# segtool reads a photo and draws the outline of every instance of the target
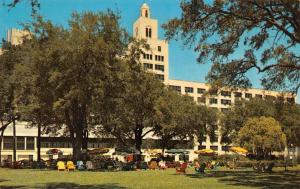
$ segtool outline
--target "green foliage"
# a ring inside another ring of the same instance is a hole
[[[285,134],[286,134],[288,144],[299,144],[300,116],[300,109],[299,105],[286,103],[279,101],[272,102],[271,100],[255,98],[248,101],[247,100],[237,101],[229,111],[224,113],[221,117],[220,121],[222,134],[222,141],[226,143],[230,143],[235,141],[237,137],[238,132],[245,123],[248,118],[259,117],[263,116],[268,117],[272,117],[278,121],[279,121]]]
[[[214,132],[217,128],[217,122],[218,116],[216,111],[211,108],[204,106],[197,105],[189,96],[183,96],[177,93],[172,91],[166,90],[162,96],[158,100],[156,107],[156,126],[155,135],[161,138],[161,145],[163,149],[168,148],[173,148],[174,144],[171,143],[171,140],[175,138],[179,140],[187,139],[192,140],[196,136],[200,144],[204,139],[204,135],[208,134],[214,138]]]
[[[190,46],[194,46],[199,55],[197,60],[201,63],[206,63],[209,59],[213,64],[211,70],[207,77],[208,81],[214,85],[221,86],[238,86],[247,88],[251,86],[251,82],[247,76],[248,71],[255,70],[259,73],[263,73],[262,85],[269,89],[290,90],[296,93],[300,85],[299,81],[300,59],[299,52],[300,36],[299,32],[300,28],[298,21],[300,9],[300,3],[298,0],[282,1],[264,1],[250,0],[246,1],[242,0],[230,0],[226,1],[216,0],[212,2],[207,2],[203,0],[188,0],[181,3],[182,14],[180,18],[175,18],[171,20],[163,26],[166,30],[166,36],[168,40],[179,35],[183,39],[185,44]],[[238,53],[240,57],[234,56]]]
[[[281,128],[280,123],[271,117],[254,117],[248,119],[240,130],[238,134],[238,138],[240,145],[257,154],[266,157],[270,152],[275,151],[282,151],[286,145],[286,137]]]
[[[73,146],[73,152],[74,158],[79,158],[81,150],[87,148],[88,129],[91,129],[97,123],[93,122],[93,117],[95,110],[94,104],[103,99],[103,92],[105,80],[111,76],[111,71],[115,64],[120,64],[120,57],[124,56],[128,41],[127,33],[119,26],[119,16],[111,11],[106,12],[96,13],[87,12],[82,14],[74,13],[69,23],[69,29],[64,29],[63,27],[54,25],[49,21],[44,21],[40,16],[31,26],[27,26],[31,31],[32,35],[30,40],[25,41],[21,46],[21,51],[24,55],[22,59],[14,71],[15,79],[19,86],[15,96],[15,101],[23,115],[25,119],[33,125],[43,126],[46,132],[54,132],[66,126],[64,134],[69,135]]]

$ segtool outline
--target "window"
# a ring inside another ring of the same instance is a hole
[[[230,148],[230,146],[222,146],[222,151],[224,151],[228,152]]]
[[[242,97],[242,93],[240,92],[235,92],[234,94],[234,98],[235,97],[239,98]]]
[[[185,87],[185,92],[188,93],[193,93],[193,88],[191,87]]]
[[[218,93],[218,91],[216,90],[210,90],[209,93],[211,95],[215,95],[215,97]]]
[[[41,148],[51,148],[51,143],[46,141],[41,141]]]
[[[256,93],[255,97],[258,98],[262,99],[263,97],[263,95],[257,94]]]
[[[156,76],[156,78],[162,81],[164,81],[164,75],[158,74],[154,75]]]
[[[148,10],[145,10],[145,17],[148,18]]]
[[[161,52],[161,46],[158,46],[158,52]]]
[[[150,27],[146,27],[146,36],[147,38],[151,38],[152,34],[152,29]]]
[[[218,102],[219,101],[215,98],[210,98],[209,101],[210,104],[217,104]]]
[[[221,99],[221,104],[226,105],[231,105],[231,100]]]
[[[215,151],[216,151],[218,150],[218,146],[210,146],[210,150],[211,149]]]
[[[143,58],[148,60],[152,60],[152,54],[145,54],[144,52],[143,57]]]
[[[34,137],[27,137],[26,140],[26,149],[29,150],[34,150]]]
[[[159,61],[163,62],[164,60],[164,56],[156,55],[155,56],[155,61]]]
[[[197,100],[198,103],[206,103],[206,98],[204,97],[198,97]]]
[[[145,63],[144,64],[144,69],[146,69],[144,70],[153,69],[153,64]]]
[[[170,85],[169,88],[174,91],[180,92],[181,94],[181,86],[178,86]]]
[[[3,149],[6,150],[12,150],[13,148],[13,137],[7,136],[6,135],[3,139]]]
[[[252,94],[250,93],[245,93],[245,98],[252,98]]]
[[[199,147],[198,145],[198,150],[206,149],[206,146],[204,146],[200,145]],[[204,141],[205,141],[205,140],[204,139]]]
[[[155,65],[155,70],[165,71],[164,70],[164,65]]]
[[[17,150],[25,150],[25,137],[17,137]]]
[[[202,88],[198,88],[197,91],[198,94],[202,94],[205,93],[206,90]]]
[[[231,97],[231,92],[229,91],[221,91],[221,95],[225,97]]]

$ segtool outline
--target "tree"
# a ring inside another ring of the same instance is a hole
[[[73,159],[77,160],[84,157],[81,156],[82,152],[87,150],[88,138],[88,130],[95,125],[91,121],[94,114],[93,104],[98,101],[102,101],[103,87],[106,79],[110,78],[110,70],[113,65],[118,63],[123,55],[127,46],[127,34],[119,25],[119,16],[111,11],[106,12],[94,13],[87,12],[82,14],[74,13],[69,23],[69,28],[65,29],[62,27],[53,25],[50,21],[44,21],[40,18],[29,28],[34,35],[32,40],[29,40],[26,51],[28,60],[23,60],[23,66],[28,69],[20,68],[19,71],[25,75],[29,76],[27,84],[33,85],[21,88],[19,102],[32,113],[30,117],[32,123],[39,125],[45,125],[46,129],[52,128],[52,122],[56,129],[63,129],[66,135],[70,135],[70,139],[73,149]],[[40,121],[44,116],[48,116],[46,123]],[[28,65],[30,69],[29,74],[25,72],[29,69]]]
[[[175,92],[165,90],[162,96],[158,100],[156,108],[156,128],[155,135],[160,137],[162,149],[171,148],[175,144],[171,141],[175,139],[179,140],[188,139],[192,139],[196,136],[199,143],[201,144],[204,140],[204,136],[207,135],[211,136],[212,138],[215,137],[215,130],[217,130],[217,123],[218,117],[217,113],[214,109],[204,106],[197,105],[189,96],[183,96]]]
[[[255,98],[248,101],[246,100],[236,101],[232,108],[228,110],[229,111],[223,113],[220,119],[221,130],[222,138],[222,142],[229,143],[234,142],[236,139],[239,131],[245,123],[248,118],[265,116],[268,117],[274,117],[275,111],[274,103],[272,101],[260,99],[259,98]]]
[[[16,112],[14,101],[15,87],[16,86],[12,78],[12,75],[14,68],[20,57],[19,53],[18,52],[18,47],[10,45],[4,41],[3,44],[3,51],[4,51],[2,55],[0,55],[0,122],[1,120],[0,130],[1,134],[0,135],[0,147],[2,144],[3,137],[6,129],[12,122],[13,124],[14,130],[15,132],[15,122],[18,118],[19,117]],[[13,147],[14,155],[14,161],[16,158],[16,138],[14,134],[14,149]],[[1,159],[1,148],[0,150],[0,161]],[[0,164],[2,163],[1,161]]]
[[[285,134],[287,139],[287,144],[299,145],[300,127],[300,122],[299,118],[300,116],[300,112],[299,105],[289,103],[278,100],[272,101],[274,100],[264,99],[255,98],[248,101],[249,100],[236,101],[232,108],[228,112],[224,112],[220,119],[222,138],[222,142],[229,143],[234,142],[237,138],[238,132],[249,118],[265,116],[266,117],[272,117],[280,123]]]
[[[44,134],[54,133],[60,129],[61,129],[61,124],[58,128],[57,118],[53,109],[54,94],[50,83],[51,63],[48,62],[48,54],[50,47],[49,42],[52,38],[42,40],[38,37],[32,35],[29,40],[24,40],[23,44],[19,46],[19,51],[22,52],[22,57],[26,57],[21,60],[14,68],[13,77],[14,81],[18,87],[15,92],[15,100],[14,101],[17,106],[19,111],[22,116],[22,121],[26,121],[28,126],[38,128],[37,139],[37,160],[41,161],[41,135]]]
[[[113,74],[109,80],[106,80],[104,94],[105,99],[97,106],[102,108],[98,110],[98,116],[101,123],[95,133],[98,135],[109,135],[115,137],[124,146],[133,147],[140,153],[144,137],[153,132],[155,127],[154,119],[155,113],[155,107],[157,99],[162,95],[164,87],[163,83],[156,79],[155,78],[154,74],[143,71],[140,61],[141,56],[144,50],[148,48],[144,41],[132,40],[127,51],[127,53],[122,59],[123,65],[118,68],[121,72]]]
[[[39,0],[27,0],[28,3],[29,2],[32,9],[32,13],[33,15],[37,13],[37,9],[41,8],[40,7],[40,5]],[[12,0],[10,1],[8,2],[10,3],[2,3],[6,6],[10,8],[13,8],[17,6],[17,4],[21,3],[22,2],[27,1],[25,0]]]
[[[281,128],[280,123],[273,118],[269,117],[255,117],[247,120],[244,125],[241,129],[238,134],[239,143],[243,146],[255,153],[258,157],[262,157],[266,158],[274,151],[281,151],[285,148],[286,144],[286,135],[282,132]]]
[[[155,128],[154,135],[160,138],[160,145],[164,154],[165,149],[169,149],[174,147],[178,141],[186,139],[190,133],[188,132],[188,128],[184,127],[186,126],[185,122],[188,117],[185,117],[186,110],[193,107],[193,101],[186,96],[182,96],[174,91],[164,90],[163,95],[157,100],[155,116],[155,124],[156,124]]]
[[[276,120],[280,122],[283,128],[282,128],[287,138],[287,143],[289,146],[292,145],[300,145],[300,106],[296,104],[291,104],[283,103],[279,101],[275,104],[274,104],[276,111],[274,116]]]
[[[270,0],[266,1],[254,0],[230,0],[226,1],[220,0],[216,0],[211,3],[206,2],[203,0],[189,0],[181,2],[182,16],[179,18],[174,18],[164,25],[167,40],[180,35],[186,45],[193,45],[196,40],[195,49],[199,54],[198,59],[199,63],[204,63],[210,60],[213,64],[207,78],[209,82],[216,86],[251,87],[251,82],[247,76],[250,70],[255,70],[259,73],[263,73],[262,84],[265,88],[270,89],[289,90],[296,93],[300,86],[300,56],[299,52],[300,40],[300,2],[297,0]]]

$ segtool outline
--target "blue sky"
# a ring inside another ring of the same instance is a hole
[[[55,23],[66,26],[72,12],[75,11],[81,12],[86,11],[101,11],[109,9],[121,11],[121,25],[132,35],[132,25],[139,15],[139,7],[145,2],[149,4],[151,11],[151,17],[159,20],[159,25],[167,22],[170,19],[181,15],[180,0],[40,0],[41,6],[39,12],[41,15]],[[191,49],[184,48],[182,42],[170,41],[169,46],[169,64],[170,78],[174,79],[196,81],[205,82],[205,77],[210,68],[210,64],[201,65],[196,62],[197,54]],[[10,10],[6,7],[4,7],[0,3],[0,39],[5,38],[7,30],[11,28],[22,28],[20,24],[30,22],[31,8],[27,0],[24,0],[24,2],[20,4],[15,8]],[[259,82],[259,78],[255,72],[250,72],[250,77],[253,83],[253,87],[257,88],[261,88]],[[164,37],[162,28],[159,32],[160,39]],[[298,94],[297,101],[300,104],[300,98]],[[1,0],[4,1],[8,2],[12,0]]]

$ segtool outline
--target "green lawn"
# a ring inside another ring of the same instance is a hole
[[[239,188],[294,188],[300,188],[300,167],[291,169],[287,172],[284,172],[283,169],[275,169],[275,172],[270,174],[266,173],[255,173],[249,169],[231,171],[233,170],[221,170],[213,172],[207,172],[204,176],[202,175],[194,174],[193,170],[189,169],[186,175],[176,175],[174,169],[163,171],[156,170],[152,171],[110,172],[62,172],[43,170],[24,170],[0,169],[0,188],[10,189],[11,188],[49,188],[58,189],[73,188],[77,189],[82,188],[90,189],[94,188],[107,189],[143,188],[144,189],[148,188],[153,189],[158,188],[175,189],[192,189],[211,188],[209,189],[228,188],[232,189]]]

